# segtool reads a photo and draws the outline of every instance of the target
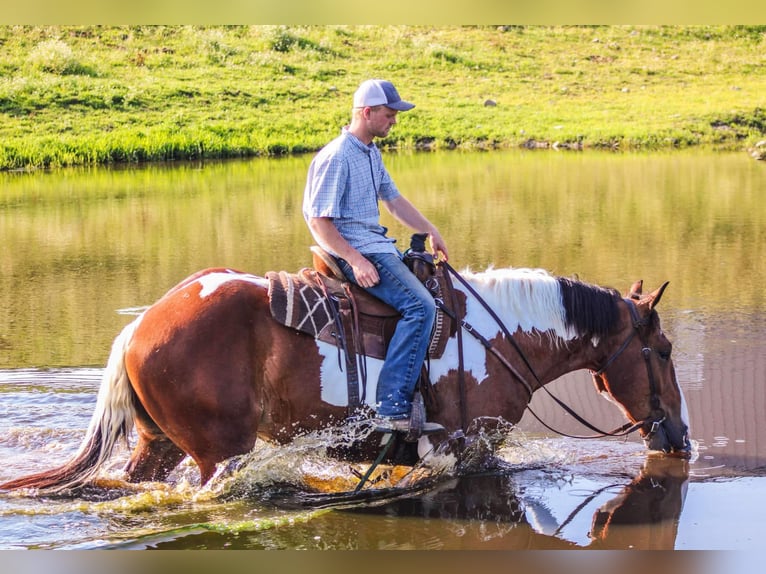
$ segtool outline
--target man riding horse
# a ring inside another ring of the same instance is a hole
[[[436,311],[434,297],[402,261],[402,254],[394,245],[395,240],[386,236],[387,228],[380,224],[379,200],[397,220],[418,232],[429,234],[432,252],[446,261],[448,257],[446,245],[436,227],[407,199],[400,193],[383,164],[380,151],[372,140],[377,137],[385,137],[395,123],[398,112],[412,109],[414,105],[401,99],[391,81],[372,79],[363,82],[354,94],[351,124],[343,128],[341,134],[317,153],[309,168],[303,203],[303,213],[314,240],[335,258],[346,277],[398,311],[401,315],[386,355],[377,386],[375,426],[383,432],[409,432],[412,422],[413,397],[429,343]],[[426,422],[417,431],[427,433],[444,430],[438,423]]]

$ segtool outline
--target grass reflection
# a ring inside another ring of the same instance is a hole
[[[226,266],[260,274],[272,269],[294,270],[310,264],[310,238],[301,215],[302,193],[310,155],[280,159],[141,166],[128,169],[75,169],[50,172],[0,174],[0,288],[0,367],[101,365],[113,338],[130,318],[116,313],[118,309],[150,304],[185,276],[207,266]],[[649,288],[671,280],[668,304],[680,308],[706,306],[748,311],[764,310],[762,266],[766,217],[759,196],[766,187],[766,171],[744,154],[716,154],[702,151],[645,154],[509,152],[447,152],[388,155],[387,163],[398,185],[443,230],[454,266],[482,269],[489,265],[542,267],[562,276],[577,274],[584,280],[625,290],[636,279],[643,278]],[[409,233],[385,215],[384,219],[405,249]]]

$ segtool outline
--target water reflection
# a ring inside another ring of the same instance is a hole
[[[627,483],[625,477],[593,477],[591,490],[568,488],[550,473],[538,472],[538,488],[527,489],[529,477],[512,473],[467,476],[443,482],[428,492],[402,496],[388,503],[342,509],[315,516],[305,524],[296,521],[291,528],[273,529],[260,532],[237,532],[236,536],[223,532],[184,532],[151,539],[151,547],[162,549],[216,548],[285,549],[478,549],[510,550],[521,549],[674,549],[688,478],[688,462],[679,459],[649,458],[637,476]],[[567,503],[562,505],[562,491]]]
[[[600,508],[594,515],[590,535],[593,541],[590,547],[608,549],[674,549],[679,521],[686,497],[689,468],[686,462],[668,458],[650,457],[639,476],[623,489],[619,495]]]
[[[548,490],[558,491],[553,483],[540,495],[529,497],[523,484],[512,475],[492,475],[461,478],[424,495],[408,499],[401,499],[377,508],[351,511],[388,516],[446,520],[458,525],[463,532],[461,544],[508,549],[584,547],[610,549],[674,549],[678,522],[683,506],[688,476],[688,465],[685,461],[650,458],[638,476],[622,487],[619,481],[601,486],[589,492],[580,492],[570,498],[573,505],[563,519],[556,518],[551,511],[556,505],[547,500]],[[589,531],[570,533],[566,529],[582,514],[593,515]],[[593,512],[592,507],[605,497],[610,498]],[[541,475],[543,481],[549,478]]]
[[[101,365],[113,338],[128,320],[115,310],[151,304],[179,280],[207,266],[226,266],[259,274],[278,269],[295,270],[310,263],[311,240],[299,210],[309,156],[280,159],[141,166],[128,169],[76,169],[38,173],[0,173],[0,292],[0,368]],[[489,265],[542,267],[562,276],[577,274],[586,281],[621,288],[640,278],[653,285],[670,279],[669,304],[684,310],[715,309],[731,313],[762,312],[766,304],[762,258],[766,217],[760,199],[766,184],[766,172],[745,155],[680,152],[673,154],[645,154],[496,152],[482,153],[399,154],[388,158],[390,169],[400,187],[439,225],[448,240],[454,266],[482,269]],[[410,233],[384,215],[394,237],[407,238]]]

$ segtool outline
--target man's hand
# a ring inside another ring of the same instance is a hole
[[[376,285],[380,282],[380,278],[376,268],[371,262],[360,254],[359,259],[356,263],[348,262],[351,266],[357,283],[362,287],[368,288]]]
[[[431,249],[433,255],[447,261],[448,259],[446,244],[435,226],[424,216],[420,212],[405,196],[400,195],[393,199],[383,202],[390,213],[400,222],[418,232],[425,232],[429,234]]]
[[[429,233],[429,240],[432,253],[436,259],[448,261],[448,254],[446,244],[438,231],[434,227]]]

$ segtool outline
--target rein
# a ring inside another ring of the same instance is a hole
[[[635,304],[632,299],[624,298],[630,312],[634,329],[626,340],[620,347],[607,361],[599,370],[594,372],[593,374],[600,377],[605,371],[608,366],[625,350],[632,339],[638,332],[642,345],[641,352],[645,362],[650,390],[650,406],[652,410],[661,411],[659,397],[652,367],[651,368],[650,354],[652,350],[648,345],[646,339],[640,332],[641,327],[646,326],[648,321],[639,317]],[[638,424],[642,425],[651,422],[651,427],[645,438],[647,439],[654,435],[661,424],[665,421],[666,417],[664,411],[661,418],[653,420],[647,419]]]
[[[542,388],[554,401],[579,422],[597,434],[590,436],[571,435],[553,428],[543,421],[527,404],[526,408],[538,422],[550,431],[569,438],[586,439],[626,436],[642,427],[649,419],[634,423],[629,422],[618,428],[611,431],[603,431],[586,420],[565,403],[550,392],[541,381],[521,349],[511,335],[509,330],[491,307],[467,281],[450,265],[445,260],[438,263],[459,280],[462,285],[473,295],[490,315],[514,348],[537,383],[537,388]],[[510,372],[525,388],[531,400],[534,388],[496,348],[471,325],[464,320],[457,317],[457,306],[454,313],[445,307],[442,301],[437,298],[437,305],[459,323],[467,332],[473,336],[507,368]],[[640,319],[632,299],[624,299],[630,309],[634,329],[618,349],[595,374],[600,376],[608,366],[622,354],[646,321]],[[659,399],[649,357],[651,350],[641,335],[643,345],[642,354],[645,360],[651,392],[651,406],[653,410],[659,409]],[[464,389],[462,361],[462,342],[459,337],[459,359],[461,364],[459,369],[460,387]],[[645,440],[655,433],[665,419],[664,415],[660,420],[651,421],[652,427]]]

